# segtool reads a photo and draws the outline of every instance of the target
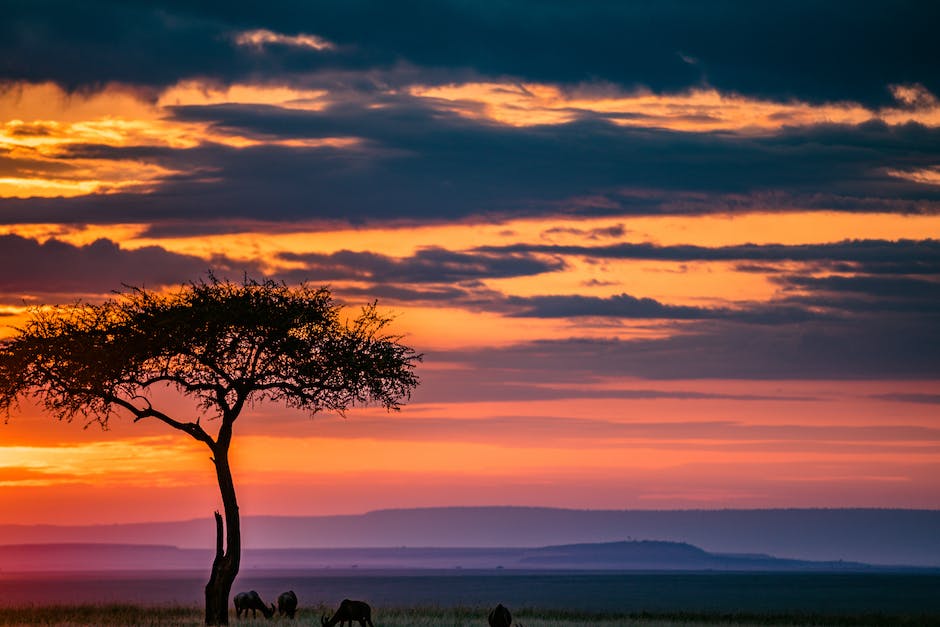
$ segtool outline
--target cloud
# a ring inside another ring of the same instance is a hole
[[[242,46],[251,46],[261,49],[273,45],[304,48],[311,48],[318,51],[335,49],[335,45],[328,41],[315,35],[308,34],[288,35],[277,33],[263,29],[240,32],[235,37],[235,42]]]
[[[602,247],[527,245],[492,247],[460,252],[436,247],[419,250],[411,256],[396,258],[376,253],[344,250],[334,253],[281,253],[280,260],[290,264],[303,263],[305,268],[280,273],[290,280],[306,280],[356,282],[339,287],[345,295],[389,298],[401,302],[443,302],[472,309],[498,312],[512,317],[650,319],[686,321],[723,320],[752,324],[781,325],[823,320],[847,322],[845,316],[895,312],[911,315],[940,312],[940,283],[932,279],[887,275],[885,263],[900,271],[912,268],[922,274],[940,274],[940,244],[931,240],[917,241],[853,241],[814,245],[753,245],[718,247],[633,245],[628,243]],[[734,261],[749,259],[765,262],[798,261],[809,263],[809,272],[818,272],[842,265],[841,271],[865,272],[870,266],[882,272],[873,276],[803,275],[771,269],[771,280],[782,287],[779,296],[771,300],[710,307],[671,304],[623,293],[604,296],[573,294],[511,295],[486,288],[482,281],[563,271],[567,266],[560,258],[567,254],[591,256],[679,261]]]
[[[629,231],[621,224],[611,226],[603,227],[586,230],[573,227],[554,227],[546,229],[541,233],[542,237],[549,237],[557,235],[576,235],[584,237],[590,240],[597,240],[609,238],[619,238],[624,236]]]
[[[85,246],[77,246],[54,239],[42,243],[15,235],[0,235],[0,290],[10,298],[19,299],[19,294],[71,294],[107,293],[126,284],[155,287],[185,283],[213,268],[221,270],[236,268],[241,265],[224,258],[208,261],[197,257],[173,253],[156,246],[128,250],[109,240],[100,239]],[[246,270],[252,270],[252,264],[247,264]]]
[[[901,393],[887,394],[872,395],[871,398],[878,400],[882,400],[894,402],[916,403],[933,404],[940,404],[940,394]]]
[[[148,163],[167,172],[149,193],[111,193],[72,198],[0,199],[0,221],[68,221],[78,214],[87,222],[112,222],[264,217],[273,220],[339,220],[356,223],[401,219],[438,221],[475,216],[539,215],[655,215],[787,210],[798,207],[855,211],[940,212],[940,188],[892,176],[887,171],[900,153],[909,167],[926,167],[936,162],[940,129],[915,125],[891,126],[877,121],[857,126],[827,126],[791,129],[772,136],[694,133],[620,127],[604,121],[584,120],[548,127],[506,127],[460,117],[404,96],[338,103],[313,111],[265,105],[217,105],[172,107],[175,121],[205,125],[214,132],[264,140],[259,145],[238,147],[209,142],[185,150],[151,146],[95,146],[86,143],[63,149],[57,164],[73,159],[128,163]],[[337,137],[355,140],[351,145],[304,145]]]
[[[422,69],[424,83],[436,73],[478,75],[568,84],[600,79],[628,88],[643,86],[658,91],[677,91],[705,84],[730,92],[754,94],[781,100],[884,102],[893,97],[891,86],[919,84],[936,95],[940,89],[933,62],[940,53],[931,25],[938,21],[940,9],[924,2],[857,2],[849,6],[833,6],[804,1],[773,5],[699,4],[674,0],[648,4],[596,2],[546,4],[529,0],[507,4],[430,0],[392,5],[376,0],[356,4],[267,2],[262,10],[237,3],[209,5],[178,2],[99,2],[79,7],[70,2],[45,0],[7,6],[0,34],[0,50],[7,79],[51,80],[84,90],[117,81],[150,87],[171,84],[185,78],[209,76],[224,82],[263,72],[273,79],[302,81],[310,73],[325,67],[370,74],[403,64]],[[272,41],[260,48],[237,45],[237,35],[248,32],[270,32]],[[336,45],[336,49],[297,44],[310,34]]]
[[[640,298],[622,293],[606,297],[571,295],[510,296],[481,303],[482,308],[489,306],[515,317],[558,318],[600,317],[627,320],[657,319],[682,321],[689,320],[728,320],[751,324],[780,325],[812,320],[833,319],[833,315],[814,310],[802,302],[785,301],[764,303],[741,303],[734,307],[702,307],[671,305],[646,297]]]
[[[935,453],[940,443],[940,430],[912,425],[855,426],[824,424],[813,425],[799,424],[758,425],[726,420],[634,422],[585,418],[516,415],[458,419],[433,417],[394,421],[364,418],[348,423],[321,421],[316,428],[318,436],[352,439],[381,437],[385,441],[444,441],[456,439],[466,442],[499,442],[509,434],[525,434],[515,439],[514,445],[519,447],[570,446],[574,441],[594,448],[625,447],[625,440],[634,446],[654,446],[658,449],[731,450],[786,450],[790,451],[829,450],[837,441],[841,451],[917,452]],[[915,448],[910,445],[912,441],[921,443]]]
[[[780,273],[770,278],[782,287],[779,296],[767,302],[740,302],[731,307],[674,306],[625,294],[609,296],[554,295],[504,298],[510,315],[529,317],[611,317],[625,320],[650,318],[693,321],[669,339],[620,343],[625,357],[637,349],[644,359],[593,363],[601,370],[654,378],[726,376],[746,378],[799,377],[818,370],[821,376],[836,378],[899,374],[929,376],[937,371],[935,358],[940,352],[940,285],[939,243],[933,240],[891,242],[869,240],[807,245],[752,245],[715,247],[620,244],[605,246],[520,245],[482,248],[486,251],[583,256],[587,258],[646,259],[682,262],[703,261],[805,262],[811,274]],[[567,354],[556,356],[561,363],[571,364],[578,361]],[[852,272],[856,275],[818,274],[822,271]],[[612,345],[600,344],[600,354],[605,356]],[[572,345],[549,344],[566,352]]]
[[[496,347],[478,351],[454,351],[440,358],[464,363],[473,368],[513,368],[536,372],[563,371],[572,381],[597,375],[638,377],[652,379],[870,379],[927,379],[940,377],[940,315],[906,315],[895,313],[844,320],[819,320],[791,324],[757,325],[725,320],[701,321],[691,328],[666,338],[629,340],[576,338],[523,343],[510,347]]]
[[[754,263],[788,261],[801,262],[867,273],[929,274],[940,273],[940,240],[925,239],[921,240],[847,240],[829,243],[785,245],[779,244],[749,244],[711,247],[692,245],[679,245],[663,246],[650,243],[620,243],[602,246],[565,245],[526,243],[503,246],[483,246],[475,249],[487,253],[535,253],[603,259],[648,260],[687,262],[745,261]]]
[[[717,392],[683,389],[655,389],[638,386],[611,386],[603,372],[576,372],[552,371],[543,364],[529,369],[518,369],[510,366],[504,367],[495,364],[488,368],[467,367],[448,369],[434,369],[434,365],[450,358],[448,353],[432,351],[425,355],[425,362],[429,367],[422,372],[422,386],[416,391],[414,402],[423,403],[500,402],[528,402],[570,399],[646,400],[665,400],[702,401],[700,400],[799,402],[819,400],[808,396],[785,394],[777,395]]]
[[[522,253],[488,254],[456,252],[437,247],[418,250],[413,256],[399,259],[373,252],[357,252],[345,250],[330,254],[309,254],[285,253],[280,256],[285,261],[306,263],[307,267],[303,272],[312,274],[320,280],[327,281],[345,279],[372,281],[378,283],[394,282],[401,283],[455,283],[488,278],[503,278],[535,275],[548,272],[555,272],[564,268],[564,264],[558,260]]]
[[[608,297],[598,297],[574,295],[551,295],[527,297],[510,297],[506,299],[506,304],[517,309],[512,315],[526,317],[560,318],[586,316],[597,316],[640,319],[669,319],[678,320],[699,319],[719,317],[723,314],[722,310],[695,307],[666,305],[650,298],[638,298],[623,293]]]
[[[930,316],[940,314],[940,280],[891,276],[848,276],[832,275],[819,277],[790,275],[772,279],[782,285],[786,291],[798,293],[787,297],[783,301],[807,307],[846,311],[855,314],[878,314],[895,312],[909,316]]]
[[[8,488],[13,487],[38,487],[64,483],[81,482],[83,478],[73,473],[50,471],[27,466],[4,466],[0,467],[0,487]]]
[[[446,177],[456,189],[460,184],[460,167],[484,182],[500,174],[499,168],[511,163],[517,183],[528,182],[535,172],[570,176],[573,182],[554,191],[560,181],[541,179],[558,199],[594,191],[634,188],[721,193],[739,193],[774,189],[793,194],[840,194],[940,199],[940,191],[890,175],[884,170],[897,164],[872,150],[902,152],[908,167],[929,167],[935,162],[940,130],[915,124],[889,125],[875,120],[858,125],[821,125],[788,129],[770,137],[623,127],[588,118],[548,127],[506,127],[456,116],[417,99],[401,96],[360,103],[346,102],[315,112],[260,105],[224,105],[175,107],[175,116],[181,121],[207,123],[232,133],[303,138],[354,136],[385,149],[373,165],[380,167],[422,166],[421,170],[402,169],[395,174],[412,178],[417,172]],[[512,190],[512,178],[500,180],[499,191]]]
[[[492,299],[485,294],[480,294],[481,290],[460,286],[446,286],[414,287],[397,284],[384,284],[378,283],[359,287],[346,285],[336,289],[337,293],[347,298],[381,299],[384,303],[389,301],[411,305],[433,305],[459,307],[469,307],[476,303],[482,309],[493,308]],[[292,273],[290,277],[302,279],[309,275],[305,272],[300,273]]]

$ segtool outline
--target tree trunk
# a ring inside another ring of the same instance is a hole
[[[219,513],[215,512],[216,528],[216,552],[210,577],[205,589],[206,606],[205,625],[228,625],[228,604],[232,586],[239,570],[240,560],[240,519],[233,481],[227,457],[227,448],[217,447],[214,459],[225,515],[225,546],[223,551],[223,520]]]

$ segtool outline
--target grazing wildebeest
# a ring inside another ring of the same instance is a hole
[[[264,603],[257,591],[252,590],[248,592],[242,592],[235,595],[234,602],[237,617],[241,617],[243,612],[246,618],[248,610],[252,610],[252,616],[256,618],[256,612],[261,611],[265,618],[271,618],[275,612],[275,608],[273,604],[269,607]]]
[[[292,619],[294,618],[298,602],[296,594],[292,590],[280,594],[277,601],[278,614],[287,616]]]
[[[344,599],[335,613],[332,618],[322,617],[321,622],[324,627],[334,627],[337,625],[352,625],[353,621],[357,621],[361,627],[375,627],[371,620],[371,608],[366,602]]]
[[[488,620],[490,627],[509,627],[512,623],[512,619],[510,611],[500,603],[489,613]]]

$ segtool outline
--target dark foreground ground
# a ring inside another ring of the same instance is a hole
[[[576,572],[530,573],[507,571],[452,571],[368,572],[350,571],[282,572],[242,572],[234,590],[256,589],[265,599],[274,600],[279,592],[293,589],[310,622],[315,622],[321,607],[336,606],[343,597],[368,600],[379,619],[386,610],[386,620],[376,620],[376,624],[455,625],[487,624],[473,619],[475,609],[459,619],[461,610],[447,608],[487,608],[499,602],[516,609],[521,623],[529,625],[629,624],[873,624],[940,625],[940,574],[798,573],[590,573]],[[194,608],[202,604],[203,573],[185,572],[152,574],[28,574],[0,573],[0,624],[82,624],[83,620],[54,621],[40,618],[45,607],[57,605],[108,604]],[[392,608],[437,608],[437,618],[424,618],[430,609],[400,620],[392,618]],[[128,617],[127,624],[141,624]],[[100,617],[89,622],[106,622]],[[149,624],[177,624],[158,621]]]

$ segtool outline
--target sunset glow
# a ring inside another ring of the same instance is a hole
[[[310,6],[293,23],[184,8],[125,7],[147,33],[127,34],[155,47],[141,60],[122,38],[96,43],[77,34],[37,47],[43,29],[11,26],[0,72],[0,339],[14,335],[36,306],[102,301],[127,285],[167,291],[211,273],[238,281],[246,275],[330,287],[348,315],[374,300],[395,318],[392,330],[424,356],[417,392],[400,413],[360,407],[345,415],[300,415],[276,405],[251,406],[239,420],[232,455],[244,515],[357,513],[385,507],[519,504],[588,508],[871,507],[940,508],[940,85],[898,46],[886,45],[883,60],[814,40],[797,50],[714,23],[741,53],[667,29],[646,34],[627,5],[588,15],[572,3],[525,29],[475,28],[493,16],[457,2],[460,19],[438,23],[433,33],[407,25],[362,24]],[[51,523],[58,502],[75,504],[79,523],[205,518],[218,505],[208,452],[163,425],[119,420],[110,426],[57,423],[26,401],[0,427],[0,523]],[[23,6],[17,24],[45,24],[41,10]],[[180,419],[193,420],[200,409],[169,397]],[[625,24],[616,37],[601,26],[607,21]],[[598,36],[590,42],[569,21]],[[455,48],[445,54],[440,31]]]

